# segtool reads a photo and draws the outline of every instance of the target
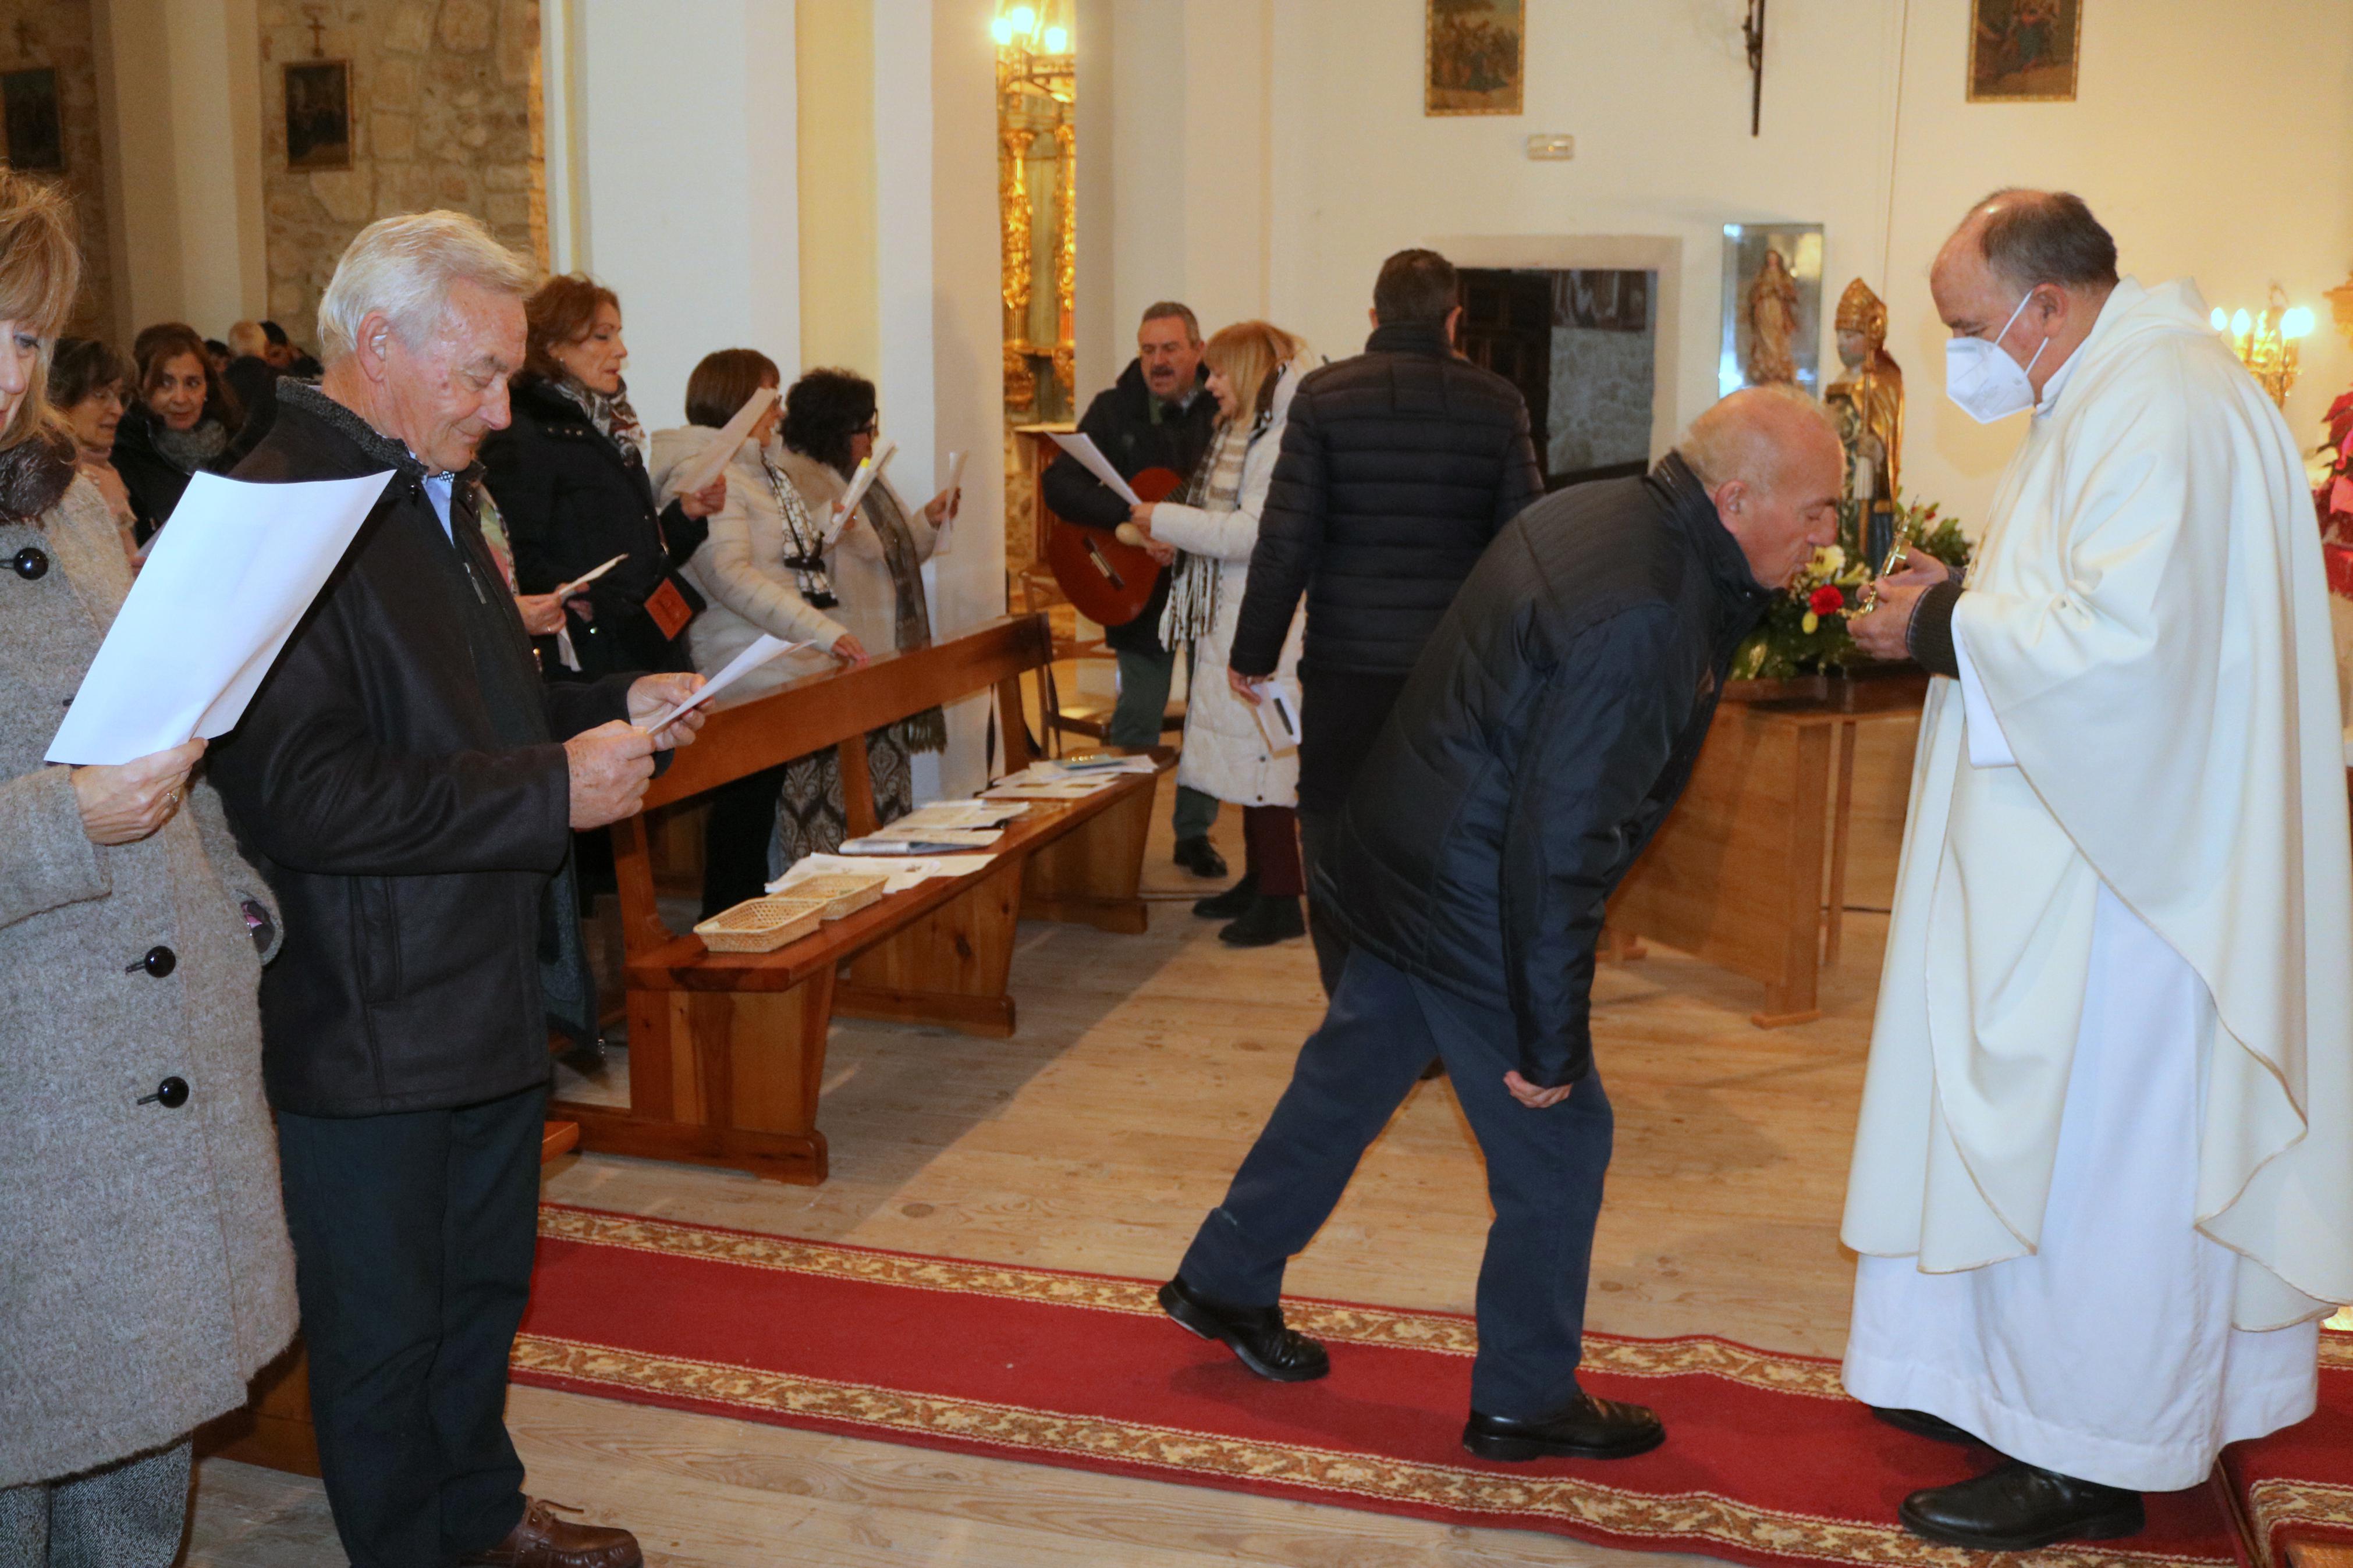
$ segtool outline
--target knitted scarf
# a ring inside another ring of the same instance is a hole
[[[1216,622],[1221,563],[1210,557],[1183,552],[1174,565],[1171,590],[1160,624],[1159,636],[1164,647],[1208,638]],[[1183,504],[1208,511],[1231,511],[1236,508],[1245,460],[1250,446],[1271,420],[1267,416],[1245,426],[1238,421],[1223,421],[1185,493]]]
[[[905,652],[931,646],[931,632],[919,562],[909,526],[894,493],[883,483],[871,485],[860,504],[861,512],[881,544],[894,590],[894,617],[897,651]],[[934,708],[908,718],[899,728],[909,752],[934,752],[945,749],[946,731],[943,710]]]
[[[229,433],[221,422],[208,417],[186,431],[175,431],[159,418],[155,422],[153,439],[156,450],[176,468],[192,475],[222,454],[229,444]]]

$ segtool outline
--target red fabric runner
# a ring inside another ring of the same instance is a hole
[[[1838,1389],[1835,1363],[1752,1350],[1710,1337],[1650,1342],[1591,1334],[1581,1379],[1594,1394],[1652,1405],[1670,1427],[1667,1446],[1633,1460],[1495,1465],[1473,1459],[1460,1447],[1474,1338],[1468,1318],[1325,1302],[1287,1301],[1293,1322],[1331,1345],[1333,1374],[1312,1384],[1270,1384],[1160,1316],[1150,1282],[917,1257],[547,1205],[533,1302],[515,1356],[516,1381],[590,1394],[883,1440],[1479,1525],[1535,1529],[1626,1549],[1694,1551],[1759,1565],[1840,1563],[1960,1566],[1974,1556],[1912,1539],[1894,1521],[1905,1492],[1977,1474],[1989,1456],[1905,1435],[1882,1425]],[[2213,1492],[2204,1489],[2150,1498],[2150,1529],[2130,1541],[2056,1548],[2030,1555],[2052,1568],[2210,1567],[2232,1561],[2235,1537]]]

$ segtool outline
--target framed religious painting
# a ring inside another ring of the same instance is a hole
[[[1425,0],[1425,115],[1516,115],[1523,112],[1525,0]]]
[[[1743,387],[1771,383],[1791,384],[1819,395],[1819,342],[1820,337],[1823,226],[1818,224],[1728,224],[1724,226],[1723,308],[1718,393],[1725,395]]]
[[[350,99],[350,68],[347,61],[314,60],[284,65],[284,114],[288,170],[303,172],[349,169],[352,165],[352,115]]]
[[[1969,101],[1992,102],[2073,101],[2075,98],[2084,0],[1972,0],[1968,93]]]
[[[66,167],[55,69],[38,67],[0,73],[0,114],[5,116],[7,165],[18,171],[60,172]]]

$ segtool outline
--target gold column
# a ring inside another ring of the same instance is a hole
[[[1036,397],[1036,381],[1023,355],[1034,261],[1030,211],[1024,163],[1033,134],[1026,129],[1008,126],[1001,131],[1000,199],[1002,235],[1002,295],[1005,311],[1003,362],[1006,405],[1018,409],[1032,407]]]
[[[1054,281],[1057,309],[1057,340],[1053,353],[1054,374],[1067,399],[1074,395],[1075,177],[1075,126],[1066,115],[1052,130],[1057,148],[1057,195]]]

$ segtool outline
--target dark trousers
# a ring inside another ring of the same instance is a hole
[[[1341,813],[1337,811],[1314,811],[1303,806],[1296,811],[1303,875],[1308,900],[1307,922],[1322,984],[1328,998],[1336,999],[1337,990],[1351,949],[1342,929],[1322,905],[1316,879],[1318,867],[1332,864]]]
[[[768,879],[769,850],[776,823],[779,794],[788,764],[779,764],[711,790],[705,826],[702,919],[708,919],[747,900],[764,896]]]
[[[1261,896],[1271,898],[1295,898],[1304,890],[1295,810],[1288,806],[1251,805],[1242,809],[1247,871],[1257,874],[1256,892]]]
[[[1513,1100],[1502,1080],[1517,1060],[1512,1016],[1444,993],[1360,949],[1353,952],[1323,1026],[1303,1046],[1292,1080],[1219,1205],[1204,1221],[1178,1270],[1186,1284],[1211,1299],[1239,1306],[1266,1306],[1279,1300],[1286,1261],[1308,1244],[1338,1201],[1366,1149],[1382,1131],[1434,1052],[1443,1058],[1463,1112],[1484,1154],[1493,1215],[1476,1295],[1479,1347],[1471,1382],[1473,1410],[1524,1421],[1556,1415],[1575,1400],[1591,1247],[1612,1141],[1612,1112],[1597,1072],[1579,1083],[1568,1100],[1539,1111]]]
[[[310,1394],[325,1487],[340,1539],[354,1568],[410,1568],[446,1563],[499,1542],[523,1515],[523,1468],[503,1424],[509,1357],[528,1296],[533,1257],[544,1088],[466,1108],[350,1118],[277,1117],[282,1177],[310,1371]]]

